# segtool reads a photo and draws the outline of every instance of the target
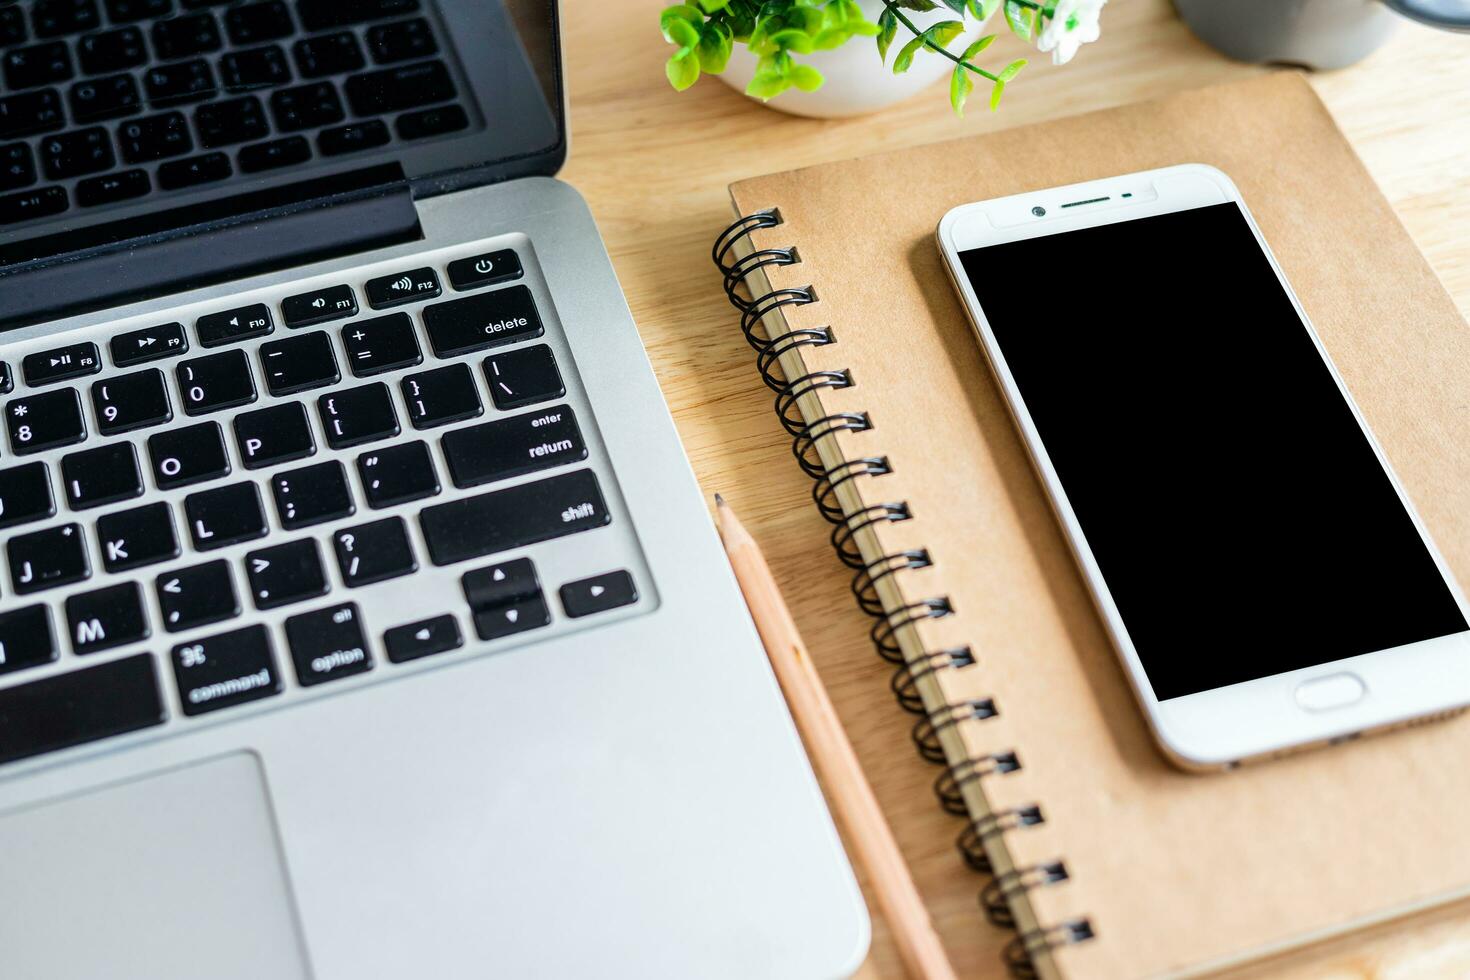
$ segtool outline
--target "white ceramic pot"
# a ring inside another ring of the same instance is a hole
[[[895,76],[890,69],[897,53],[912,36],[901,24],[888,53],[887,65],[880,64],[874,38],[855,37],[839,48],[796,57],[820,70],[826,81],[813,93],[790,89],[765,104],[801,116],[832,118],[866,114],[908,98],[949,75],[955,63],[931,51],[919,51],[907,73]],[[718,77],[738,91],[743,92],[756,71],[757,57],[737,43],[725,71]],[[921,31],[936,22],[957,19],[955,12],[941,4],[937,9],[923,13],[904,11]],[[986,32],[984,25],[966,17],[966,32],[948,47],[957,54]],[[880,0],[858,0],[867,18],[876,23],[884,8]]]

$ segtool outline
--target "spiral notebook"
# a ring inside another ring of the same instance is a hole
[[[872,626],[877,653],[893,662],[899,704],[918,715],[914,736],[920,755],[935,763],[939,805],[966,819],[959,844],[966,861],[991,875],[980,899],[992,920],[1018,930],[1005,955],[1015,973],[1074,979],[1174,975],[1212,970],[1470,894],[1470,852],[1462,831],[1470,797],[1470,717],[1463,716],[1216,775],[1187,775],[1170,766],[1155,747],[942,267],[933,229],[948,208],[970,201],[1186,162],[1212,163],[1233,177],[1367,418],[1460,581],[1470,584],[1470,329],[1310,87],[1299,75],[1283,74],[945,144],[743,181],[731,187],[737,220],[715,245],[715,257],[799,463],[816,481],[813,494]],[[1036,314],[1044,317],[1046,278],[1039,276]]]

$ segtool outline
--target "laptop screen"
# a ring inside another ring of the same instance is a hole
[[[56,258],[345,194],[372,194],[383,188],[408,186],[419,197],[515,177],[556,172],[566,151],[555,0],[244,0],[204,4],[187,0],[84,0],[63,4],[24,0],[0,6],[0,275]]]

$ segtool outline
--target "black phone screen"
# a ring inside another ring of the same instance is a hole
[[[964,251],[959,257],[1158,698],[1164,700],[1467,630],[1464,615],[1237,204],[1225,203]]]

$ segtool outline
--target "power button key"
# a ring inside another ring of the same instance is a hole
[[[453,261],[448,266],[448,273],[451,284],[455,290],[461,291],[520,279],[524,272],[518,256],[513,250],[506,249]]]

